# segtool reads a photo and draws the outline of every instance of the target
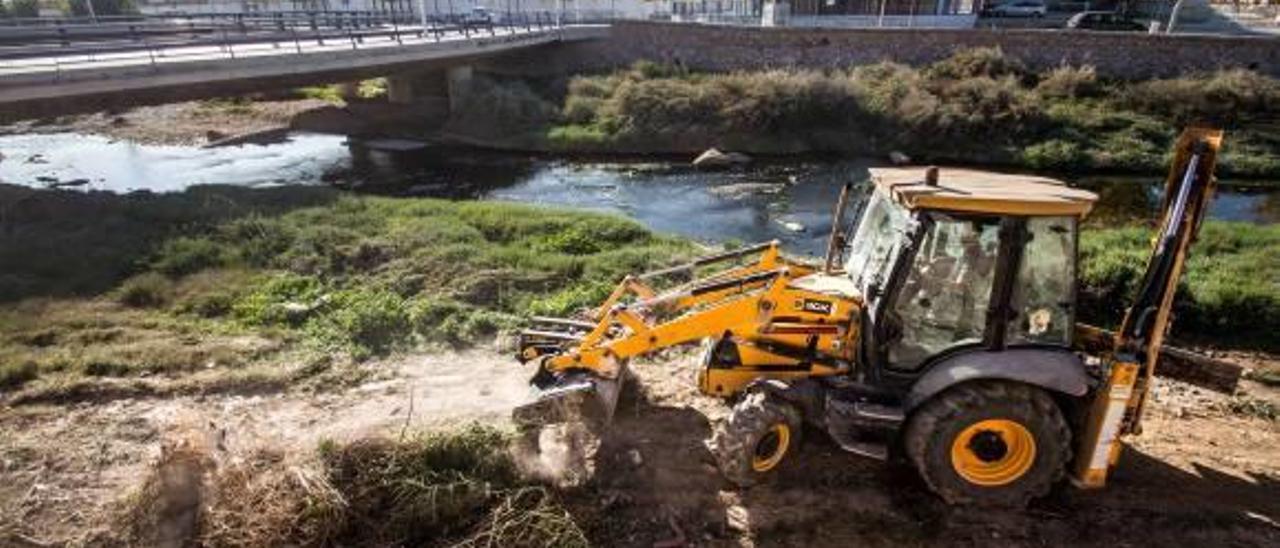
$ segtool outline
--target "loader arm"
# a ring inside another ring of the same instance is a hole
[[[605,378],[615,378],[618,372],[617,362],[637,355],[719,334],[736,326],[730,317],[741,323],[756,321],[756,313],[737,316],[750,306],[758,306],[759,293],[781,280],[814,272],[812,266],[786,260],[779,253],[778,242],[772,241],[724,253],[701,257],[680,265],[625,278],[612,292],[602,305],[591,312],[592,322],[543,318],[534,318],[534,324],[568,327],[569,331],[527,330],[521,333],[519,360],[526,361],[544,359],[543,368],[549,371],[583,369]],[[699,268],[743,258],[755,254],[759,256],[750,264],[732,267],[677,286],[660,293],[649,284],[658,279],[693,272]],[[669,322],[659,319],[674,316]]]
[[[625,278],[611,293],[603,305],[590,311],[591,321],[533,318],[536,328],[521,332],[518,359],[539,363],[532,383],[544,392],[535,403],[517,409],[514,415],[521,424],[560,422],[567,417],[579,418],[583,413],[565,407],[596,407],[607,421],[611,415],[629,359],[685,343],[732,337],[759,342],[745,345],[743,351],[755,356],[791,353],[801,358],[776,358],[799,373],[798,363],[812,364],[812,374],[834,374],[848,369],[842,365],[849,348],[830,341],[847,337],[855,307],[846,301],[839,305],[831,296],[789,286],[793,279],[814,273],[816,267],[782,258],[775,241],[730,252],[699,258],[678,266]],[[654,281],[757,254],[750,264],[730,267],[661,292],[654,289]],[[805,310],[805,302],[827,302],[828,308],[819,311]],[[824,344],[816,344],[820,334]]]
[[[1085,421],[1074,481],[1083,487],[1100,487],[1105,484],[1107,470],[1118,458],[1120,449],[1119,436],[1141,433],[1140,421],[1164,339],[1171,325],[1171,311],[1178,284],[1183,272],[1190,247],[1202,222],[1216,184],[1213,173],[1224,132],[1216,129],[1189,128],[1180,135],[1164,190],[1161,222],[1134,302],[1128,310],[1115,337],[1114,348],[1103,359],[1108,369],[1103,386],[1097,390]]]

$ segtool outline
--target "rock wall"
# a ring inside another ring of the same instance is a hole
[[[737,27],[647,22],[624,22],[614,25],[607,39],[549,46],[516,54],[489,64],[486,69],[512,73],[549,74],[600,70],[629,64],[640,59],[683,64],[695,69],[719,71],[784,67],[833,68],[891,60],[911,64],[928,63],[947,56],[958,49],[996,46],[1034,68],[1041,69],[1066,64],[1095,66],[1101,75],[1123,78],[1144,78],[1234,67],[1251,68],[1280,78],[1280,38],[1265,36],[1171,35],[1051,30],[929,29],[892,28],[842,29]]]

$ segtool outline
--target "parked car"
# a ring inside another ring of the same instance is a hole
[[[477,6],[465,15],[465,22],[474,25],[483,25],[493,23],[495,22],[495,16],[487,7]]]
[[[1070,29],[1107,31],[1127,31],[1144,32],[1148,30],[1147,25],[1118,13],[1105,11],[1086,11],[1075,14],[1067,21],[1065,28]]]
[[[1047,11],[1047,6],[1042,0],[1016,0],[1010,2],[989,6],[983,10],[983,14],[992,17],[1042,17],[1046,15]]]

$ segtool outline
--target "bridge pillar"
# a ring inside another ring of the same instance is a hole
[[[359,98],[359,92],[360,82],[344,82],[337,85],[339,93],[344,100],[351,101]]]
[[[471,90],[474,72],[472,65],[463,65],[448,68],[445,75],[448,95],[450,112],[456,112],[460,110],[463,103],[466,99],[467,95]]]
[[[400,76],[391,76],[387,78],[387,101],[393,104],[412,104],[415,100],[413,80],[402,75]]]
[[[418,72],[409,72],[392,75],[387,78],[387,95],[389,103],[406,105],[424,103],[439,103],[450,112],[458,110],[470,91],[474,74],[472,65],[461,65],[438,70]]]

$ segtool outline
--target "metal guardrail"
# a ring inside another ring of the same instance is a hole
[[[147,65],[158,71],[161,64],[190,59],[223,57],[229,59],[287,52],[300,54],[347,45],[352,49],[370,46],[404,45],[406,41],[420,43],[481,36],[514,36],[560,29],[565,22],[554,13],[543,11],[519,11],[481,19],[465,14],[429,14],[423,27],[421,17],[408,18],[400,14],[375,14],[371,12],[315,12],[236,14],[213,17],[208,14],[146,18],[147,27],[138,22],[78,23],[80,30],[97,29],[97,34],[84,35],[64,32],[48,40],[6,40],[5,33],[14,27],[0,28],[0,77],[8,75],[53,73],[53,81],[59,81],[62,72],[111,63],[130,66]],[[70,25],[50,25],[50,29],[69,29]],[[105,32],[103,25],[118,25]]]

